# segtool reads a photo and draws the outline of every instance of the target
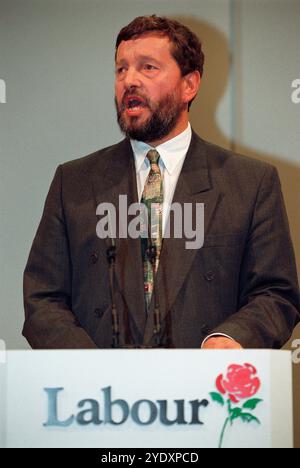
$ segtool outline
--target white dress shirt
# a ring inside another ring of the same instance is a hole
[[[137,180],[137,184],[139,201],[141,200],[145,184],[151,169],[149,159],[146,157],[149,150],[154,149],[160,154],[159,165],[163,179],[163,195],[164,197],[163,210],[162,229],[164,233],[167,222],[174,194],[180,173],[188,150],[191,142],[192,132],[190,123],[188,123],[188,127],[180,134],[155,148],[151,147],[146,143],[134,140],[130,140],[134,154]]]

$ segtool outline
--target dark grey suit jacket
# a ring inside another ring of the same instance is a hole
[[[245,157],[237,155],[206,142],[193,133],[192,141],[177,185],[173,201],[181,203],[205,203],[205,240],[203,248],[189,251],[185,247],[186,239],[165,238],[156,283],[156,296],[158,297],[162,322],[162,340],[165,345],[181,348],[198,348],[207,335],[214,332],[228,334],[246,347],[280,348],[289,338],[294,327],[299,320],[300,300],[294,254],[277,171],[273,166]],[[107,241],[96,237],[96,206],[102,202],[110,202],[117,206],[119,194],[128,195],[128,203],[138,202],[134,159],[130,143],[127,139],[116,145],[58,167],[47,198],[41,222],[34,240],[24,275],[24,297],[26,317],[23,333],[33,348],[110,348],[112,341],[111,306],[107,257]],[[121,330],[121,345],[131,339],[132,345],[154,345],[154,302],[146,315],[143,288],[143,274],[140,239],[118,239],[117,244],[116,281],[116,301]]]

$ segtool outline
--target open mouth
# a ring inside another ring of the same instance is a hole
[[[137,96],[130,96],[125,99],[125,105],[127,110],[134,112],[146,107],[146,103],[144,100]]]

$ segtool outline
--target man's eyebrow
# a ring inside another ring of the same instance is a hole
[[[127,63],[128,62],[124,59],[118,59],[120,60],[116,60],[116,65],[119,65]]]
[[[139,58],[140,59],[144,61],[150,61],[158,63],[160,63],[160,61],[152,56],[148,55],[140,55]]]
[[[161,64],[161,62],[157,59],[149,55],[139,55],[138,58],[139,61],[149,61],[154,62],[158,64]],[[128,63],[126,59],[122,58],[116,61],[116,65],[123,65]]]

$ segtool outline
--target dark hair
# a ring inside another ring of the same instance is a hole
[[[180,67],[182,77],[193,71],[199,71],[201,78],[203,74],[204,56],[201,43],[196,35],[189,28],[177,21],[164,17],[159,17],[155,15],[151,16],[141,16],[136,18],[128,25],[121,29],[116,40],[116,53],[119,46],[122,41],[127,41],[133,38],[143,35],[144,33],[153,31],[169,38],[172,44],[171,51],[172,55]],[[192,101],[190,101],[189,106],[190,107]]]

